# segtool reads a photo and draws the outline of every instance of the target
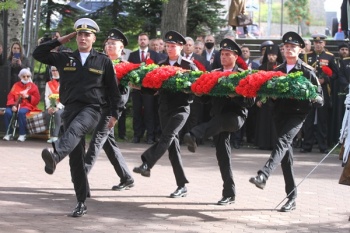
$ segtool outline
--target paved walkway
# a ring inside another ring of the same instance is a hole
[[[89,176],[93,196],[87,200],[88,214],[81,218],[66,217],[76,203],[69,172],[68,157],[59,164],[54,175],[47,175],[44,171],[44,164],[41,158],[41,149],[49,145],[43,141],[31,139],[23,143],[0,141],[0,178],[0,232],[24,232],[28,233],[45,232],[176,232],[327,232],[350,232],[350,224],[348,220],[350,213],[350,187],[337,184],[342,169],[336,155],[331,155],[320,166],[298,189],[297,209],[290,213],[282,213],[275,210],[276,205],[285,197],[283,179],[280,166],[269,179],[264,191],[247,182],[264,163],[269,156],[269,152],[248,148],[233,150],[232,160],[237,191],[236,203],[228,206],[218,206],[214,204],[221,198],[222,183],[213,148],[204,145],[198,148],[198,153],[192,154],[183,146],[183,160],[187,176],[190,181],[188,185],[189,195],[184,198],[176,199],[168,198],[169,194],[176,189],[175,181],[167,155],[162,158],[152,170],[151,177],[146,178],[134,173],[136,187],[125,191],[112,191],[111,187],[120,182],[103,152]],[[317,153],[302,154],[296,153],[295,160],[295,169],[297,184],[313,169],[324,156]],[[140,155],[149,145],[143,144],[119,143],[130,169],[140,164]]]

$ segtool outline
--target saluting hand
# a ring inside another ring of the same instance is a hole
[[[73,32],[71,33],[66,35],[58,38],[58,41],[62,44],[64,44],[70,41],[70,39],[74,38],[76,36],[77,32]]]

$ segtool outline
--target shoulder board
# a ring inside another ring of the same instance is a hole
[[[276,68],[275,66],[275,69],[280,67],[283,63],[279,64]]]
[[[157,63],[160,64],[164,64],[167,60],[168,59],[164,59],[162,60],[161,60]]]
[[[63,50],[58,52],[56,51],[52,51],[58,53],[72,54],[74,52],[70,50]]]
[[[347,58],[343,58],[343,60],[350,60],[350,57],[345,57]]]
[[[330,52],[326,51],[325,52],[326,54],[334,56],[334,54]]]
[[[99,55],[103,55],[107,57],[108,57],[108,55],[102,52],[98,52]]]
[[[191,64],[192,62],[193,64],[193,61],[189,59],[185,58],[181,58],[181,60],[187,62]]]
[[[304,62],[302,62],[301,65],[311,70],[314,70],[314,68],[308,64]]]

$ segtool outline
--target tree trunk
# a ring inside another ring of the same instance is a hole
[[[163,36],[164,36],[166,32],[170,30],[174,30],[182,34],[182,35],[186,35],[186,26],[187,16],[188,4],[188,0],[170,0],[166,3],[163,3],[162,17],[161,24],[161,32]]]
[[[12,9],[8,10],[8,37],[9,47],[11,46],[14,41],[21,41],[22,37],[21,38],[22,26],[22,18],[24,1],[22,0],[16,0],[16,2],[18,5],[17,9]]]
[[[302,20],[300,23],[301,32],[302,36],[305,36],[310,35],[310,29],[308,25],[306,25],[305,20]]]

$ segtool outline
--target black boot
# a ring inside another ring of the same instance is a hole
[[[76,206],[71,215],[71,217],[81,217],[85,214],[87,213],[87,208],[85,204],[83,203],[85,202],[78,202]]]
[[[251,177],[249,181],[251,183],[255,184],[257,188],[264,189],[265,185],[266,185],[266,181],[267,179],[265,175],[261,173],[260,173],[255,177]]]
[[[48,174],[53,174],[56,168],[57,163],[60,161],[59,155],[51,149],[45,148],[42,152],[42,159],[44,160],[45,164],[45,172]]]

